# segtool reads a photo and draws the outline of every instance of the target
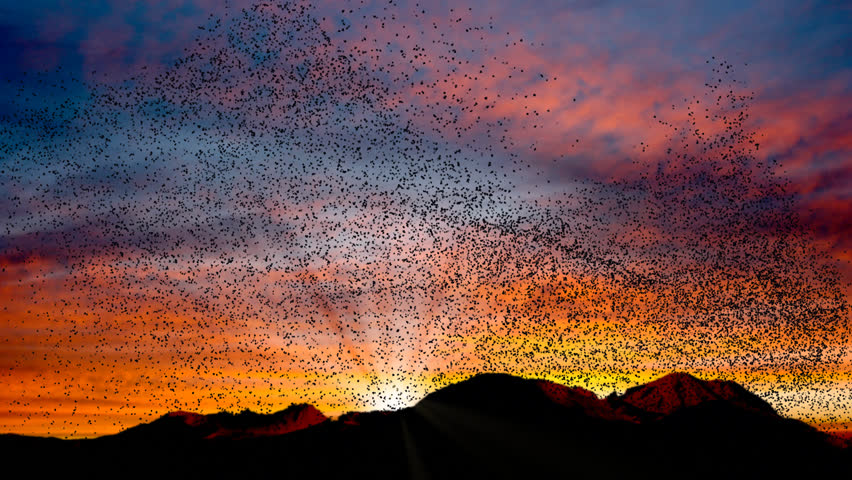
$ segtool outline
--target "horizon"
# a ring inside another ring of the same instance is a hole
[[[622,397],[631,389],[645,386],[673,376],[685,375],[703,382],[729,381],[719,378],[703,378],[687,372],[676,372],[662,373],[645,382],[630,386],[620,391],[615,390],[605,394],[601,394],[578,385],[563,384],[544,378],[529,376],[520,376],[505,372],[477,372],[452,382],[435,387],[418,398],[405,404],[401,403],[394,405],[382,404],[382,398],[371,408],[359,410],[352,410],[329,412],[323,410],[310,401],[291,404],[277,410],[257,411],[247,408],[240,410],[224,410],[200,412],[196,411],[178,410],[150,414],[149,418],[140,418],[139,423],[125,426],[121,430],[90,435],[53,436],[47,435],[24,435],[41,438],[59,438],[65,440],[83,440],[99,438],[117,434],[140,425],[148,424],[153,421],[179,414],[208,416],[222,414],[237,416],[248,413],[253,415],[272,416],[299,407],[310,407],[315,409],[330,421],[340,421],[341,417],[353,414],[381,412],[397,412],[414,408],[421,401],[430,395],[452,385],[462,384],[476,377],[487,376],[505,376],[527,380],[544,381],[554,384],[571,388],[578,388],[595,396],[596,399],[607,401],[611,396]],[[812,426],[817,429],[840,438],[852,438],[852,430],[848,429],[843,426],[829,426],[817,424]],[[775,406],[770,403],[773,409],[777,410]],[[748,391],[760,398],[758,394]],[[0,431],[0,436],[6,433]]]

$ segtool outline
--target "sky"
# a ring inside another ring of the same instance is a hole
[[[737,381],[766,399],[780,412],[829,430],[851,428],[852,369],[849,300],[852,194],[852,63],[850,59],[852,8],[840,2],[513,2],[188,2],[18,2],[0,5],[0,129],[0,382],[0,432],[77,437],[106,435],[172,411],[275,411],[303,401],[329,413],[408,406],[432,390],[480,371],[501,371],[586,387],[603,396],[676,370]]]

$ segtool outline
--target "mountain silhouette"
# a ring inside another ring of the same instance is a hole
[[[687,374],[675,373],[603,399],[585,389],[494,373],[478,375],[431,393],[411,407],[396,411],[350,412],[332,421],[311,405],[295,405],[283,411],[265,415],[249,412],[202,415],[177,411],[114,435],[88,440],[64,440],[6,435],[0,437],[0,451],[11,459],[29,461],[54,473],[99,472],[108,475],[131,470],[140,475],[221,477],[226,476],[294,475],[315,478],[522,478],[542,476],[611,478],[618,477],[764,477],[768,475],[841,475],[852,473],[852,453],[838,440],[803,423],[780,416],[766,402],[734,382],[699,379]]]
[[[610,395],[607,400],[614,409],[643,419],[658,418],[673,414],[684,409],[710,403],[723,404],[767,415],[777,415],[771,405],[735,382],[718,380],[704,381],[686,373],[672,373],[646,384],[628,389],[622,396]]]
[[[224,438],[235,439],[281,435],[323,423],[329,419],[312,405],[298,404],[281,411],[266,415],[246,410],[236,414],[225,412],[207,415],[180,411],[169,413],[150,423],[135,426],[116,435],[124,440],[134,440],[168,438],[172,441],[179,440]]]
[[[579,387],[570,387],[544,380],[529,380],[504,374],[489,373],[475,376],[465,381],[451,385],[428,395],[414,407],[419,410],[441,407],[446,408],[466,409],[507,419],[529,419],[568,416],[610,420],[631,420],[628,416],[615,411],[607,401],[599,398],[592,392]]]

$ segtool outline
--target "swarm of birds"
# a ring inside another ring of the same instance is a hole
[[[41,98],[11,83],[18,107],[0,123],[3,282],[20,293],[4,319],[10,332],[31,332],[38,344],[20,350],[4,383],[36,365],[38,373],[18,388],[9,412],[18,412],[36,395],[64,399],[67,405],[98,405],[99,412],[147,418],[165,410],[270,410],[305,401],[329,408],[385,408],[408,403],[462,375],[496,371],[581,383],[596,375],[599,387],[618,388],[637,383],[647,371],[688,370],[772,386],[768,400],[822,380],[821,374],[844,354],[833,347],[849,328],[847,308],[834,267],[823,258],[796,212],[795,197],[757,154],[760,138],[746,128],[752,96],[734,80],[733,65],[713,57],[706,92],[672,106],[671,119],[656,119],[671,132],[666,156],[637,159],[632,178],[581,179],[558,191],[527,156],[537,148],[514,138],[517,127],[541,128],[549,113],[526,107],[523,120],[499,113],[504,102],[532,102],[537,89],[556,88],[555,78],[503,60],[492,22],[480,23],[472,9],[456,9],[438,25],[424,6],[416,6],[417,29],[394,24],[400,6],[390,1],[379,16],[348,8],[324,18],[306,2],[290,1],[230,10],[200,26],[194,45],[165,69],[139,69],[121,80],[76,79],[45,74]],[[92,417],[70,415],[56,420],[53,432],[73,436]],[[502,88],[486,95],[476,86],[494,79]]]

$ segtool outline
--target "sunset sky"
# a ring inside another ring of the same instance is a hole
[[[430,2],[327,1],[253,4],[247,1],[75,2],[38,0],[0,5],[0,240],[0,433],[85,437],[112,433],[171,411],[276,411],[296,402],[312,403],[329,416],[359,409],[400,408],[441,386],[478,372],[501,371],[582,386],[604,396],[676,370],[741,382],[783,413],[827,429],[852,429],[852,328],[850,321],[852,222],[852,8],[839,2],[652,2],[648,1]]]

